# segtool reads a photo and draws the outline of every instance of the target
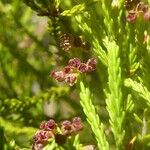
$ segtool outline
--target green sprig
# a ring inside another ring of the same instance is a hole
[[[100,119],[97,113],[96,112],[95,107],[92,102],[92,98],[89,88],[86,88],[81,80],[80,85],[80,90],[81,88],[80,97],[81,101],[80,102],[83,108],[83,110],[87,118],[87,120],[90,125],[92,129],[98,144],[98,148],[102,150],[109,150],[109,145],[106,139],[106,137],[104,131],[104,127],[102,123],[101,124]]]
[[[124,108],[123,104],[122,91],[121,85],[122,84],[121,73],[120,62],[119,53],[119,48],[114,41],[107,41],[108,55],[108,79],[109,89],[110,93],[106,92],[107,100],[106,98],[107,108],[110,118],[110,122],[112,130],[112,131],[114,135],[116,146],[116,150],[120,150],[123,149],[123,141],[125,133],[124,129],[123,128],[123,124],[125,113],[123,109]]]
[[[129,87],[136,92],[137,92],[137,94],[145,100],[148,106],[150,106],[150,91],[141,83],[136,82],[138,81],[133,81],[133,80],[129,78],[127,79],[126,79],[124,83],[126,87]]]

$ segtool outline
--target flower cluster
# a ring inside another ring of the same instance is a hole
[[[73,48],[78,48],[89,49],[90,47],[89,43],[84,41],[82,37],[78,36],[73,36],[72,34],[64,33],[66,34],[62,34],[60,37],[59,41],[60,45],[59,43],[60,48],[64,50],[64,51],[68,51]]]
[[[138,18],[143,17],[145,21],[150,21],[150,15],[149,6],[143,2],[139,2],[136,6],[137,7],[133,7],[133,9],[129,10],[128,13],[127,17],[127,21],[130,22],[134,23],[137,19]]]
[[[72,133],[76,133],[82,129],[83,127],[80,117],[76,117],[72,119],[72,122],[68,120],[63,121],[60,127],[58,125],[54,120],[50,119],[50,120],[46,122],[42,122],[40,126],[40,130],[38,130],[35,134],[33,138],[32,150],[41,150],[48,144],[48,140],[51,139],[55,139],[55,141],[59,144],[61,144],[65,142],[67,137],[71,135]]]
[[[51,71],[53,72],[49,75],[52,77],[56,80],[60,82],[64,81],[64,82],[69,84],[71,86],[75,84],[77,80],[77,75],[78,77],[79,73],[87,73],[95,70],[96,68],[96,66],[97,62],[95,58],[93,58],[89,59],[86,63],[82,63],[80,59],[78,58],[72,58],[74,59],[70,59],[67,66],[65,66],[62,70],[58,71]]]

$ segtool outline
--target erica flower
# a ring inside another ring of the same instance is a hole
[[[68,66],[71,66],[77,68],[80,66],[81,62],[82,61],[78,58],[72,58],[74,59],[70,59],[68,63]]]
[[[84,73],[88,72],[88,65],[84,63],[81,63],[79,67],[78,66],[78,70],[82,73]]]
[[[74,67],[70,66],[65,66],[62,71],[66,74],[72,73],[74,71]]]
[[[75,132],[80,131],[83,127],[82,122],[80,117],[75,117],[74,119],[73,117],[72,126],[73,124],[73,129]]]
[[[87,49],[87,51],[90,47],[90,44],[84,40],[83,39],[81,36],[75,36],[71,34],[67,33],[63,34],[60,36],[59,42],[60,44],[59,43],[60,48],[67,52],[68,51],[72,49],[73,48],[80,48]]]
[[[33,142],[34,142],[32,145],[32,150],[42,150],[43,148],[47,143],[49,138],[53,138],[54,136],[54,134],[50,131],[40,130],[36,132],[33,138]]]
[[[53,119],[50,119],[50,120],[46,122],[42,122],[40,126],[40,129],[42,129],[50,131],[54,130],[57,126],[57,125]]]
[[[51,139],[53,138],[57,144],[64,144],[66,141],[67,137],[72,135],[72,133],[75,133],[83,128],[82,123],[80,117],[75,117],[72,121],[72,122],[68,120],[63,121],[61,125],[59,126],[56,124],[54,120],[50,119],[49,121],[45,121],[41,123],[40,128],[41,129],[37,131],[33,137],[33,142],[32,147],[31,145],[32,150],[43,150],[43,149],[48,143],[49,139]]]
[[[52,77],[56,80],[60,82],[63,81],[64,81],[65,77],[65,75],[64,71],[54,71],[49,75]]]
[[[136,21],[137,18],[142,18],[140,17],[144,18],[145,21],[149,21],[150,19],[149,7],[146,3],[142,2],[137,2],[137,4],[131,9],[129,9],[127,17],[127,21],[132,23]],[[133,2],[135,0],[127,0],[127,2],[128,4]]]
[[[80,59],[78,58],[72,58],[74,59],[70,59],[67,66],[65,66],[62,70],[58,71],[51,71],[53,72],[49,75],[52,77],[56,80],[60,82],[64,82],[70,84],[68,85],[72,86],[77,82],[77,78],[79,74],[83,73],[87,73],[95,70],[96,68],[96,66],[97,62],[95,58],[93,58],[89,59],[86,63],[82,63]]]
[[[74,39],[72,35],[70,34],[63,34],[60,38],[60,49],[61,47],[64,51],[68,51],[73,47],[74,43],[73,45],[74,42]]]
[[[66,74],[65,78],[65,82],[69,84],[71,86],[75,84],[77,80],[77,78],[76,74],[70,73],[71,74]]]
[[[66,120],[62,122],[61,130],[63,135],[70,135],[71,134],[73,130],[72,129],[72,123],[70,121]]]
[[[62,125],[61,130],[63,135],[70,135],[71,133],[75,133],[79,131],[83,128],[82,122],[80,117],[77,117],[73,118],[72,122],[71,122],[67,120],[62,123]]]
[[[136,11],[135,11],[132,10],[128,12],[127,20],[128,22],[132,22],[132,23],[136,21],[137,17],[137,15]]]

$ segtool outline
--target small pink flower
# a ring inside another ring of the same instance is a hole
[[[71,134],[73,130],[72,129],[72,123],[70,121],[66,120],[64,121],[63,121],[61,129],[63,135],[70,135]]]
[[[132,10],[128,12],[127,21],[133,23],[136,21],[137,17],[137,13],[134,11]]]
[[[80,131],[83,127],[81,120],[81,118],[80,117],[77,117],[73,118],[73,119],[72,123],[74,132]]]
[[[63,68],[63,72],[66,74],[70,74],[69,73],[73,72],[74,68],[75,67],[70,66],[66,66]]]
[[[65,82],[69,84],[71,86],[72,86],[76,83],[77,79],[76,75],[72,73],[68,74],[67,74],[65,78]]]
[[[48,140],[50,138],[54,137],[53,133],[50,131],[40,130],[36,132],[33,138],[34,142],[34,143],[39,144],[45,144]]]
[[[87,64],[83,63],[82,62],[78,68],[78,70],[82,73],[86,73],[88,71],[88,67]]]
[[[52,131],[53,130],[57,127],[57,125],[53,119],[50,119],[50,120],[46,122],[45,129],[46,130]]]
[[[74,40],[73,36],[70,34],[63,34],[60,38],[60,49],[61,47],[64,51],[68,51],[75,45],[73,44]]]
[[[79,58],[72,58],[74,59],[70,59],[68,63],[68,66],[71,66],[77,68],[80,66],[81,62]]]
[[[54,78],[55,80],[60,81],[58,82],[64,81],[65,77],[65,75],[64,71],[53,71],[50,76]]]

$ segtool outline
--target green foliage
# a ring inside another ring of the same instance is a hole
[[[67,150],[74,149],[81,150],[94,149],[93,145],[99,150],[150,150],[150,144],[150,66],[150,37],[149,19],[146,18],[145,13],[149,13],[150,5],[147,10],[139,10],[140,3],[147,7],[150,3],[150,1],[142,1],[131,8],[132,13],[123,6],[130,1],[120,0],[69,0],[65,1],[61,0],[1,0],[0,3],[0,104],[0,149],[8,150],[19,149],[30,149],[33,142],[33,136],[39,128],[41,121],[53,118],[58,124],[65,120],[69,120],[75,116],[81,116],[84,129],[75,135],[71,135],[66,138],[64,143],[60,143],[52,138],[48,140],[44,148],[46,150],[58,149],[59,150]],[[84,62],[93,57],[97,59],[97,64],[96,69],[91,72],[81,74],[80,70],[72,73],[77,74],[77,83],[71,87],[65,83],[55,81],[50,74],[53,70],[60,70],[65,67],[70,59],[77,58]],[[70,35],[69,40],[60,41],[62,34]],[[64,51],[61,46],[69,46],[69,51]],[[137,14],[135,19],[131,21],[131,15]],[[138,1],[131,1],[133,3]]]

